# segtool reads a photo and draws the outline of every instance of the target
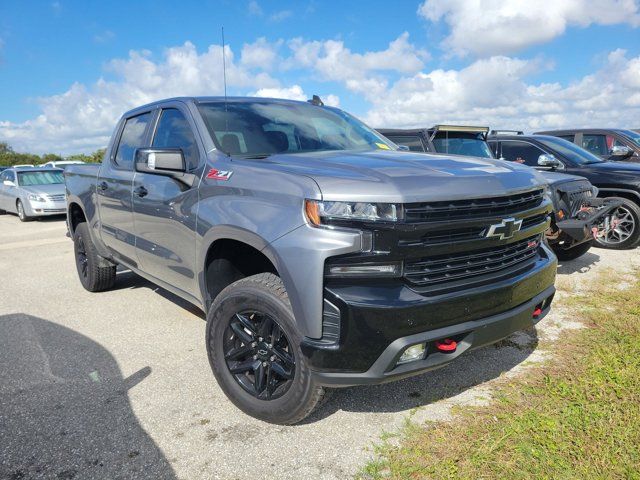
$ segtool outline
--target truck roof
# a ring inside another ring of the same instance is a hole
[[[147,110],[150,108],[166,103],[176,101],[186,103],[194,103],[225,102],[225,96],[183,96],[181,97],[173,97],[154,101],[134,108],[124,113],[124,116],[129,116],[141,110]],[[271,103],[292,104],[308,104],[307,102],[303,101],[284,99],[280,98],[239,96],[227,96],[226,100],[230,102],[250,102],[263,101]],[[334,107],[325,106],[325,108],[332,108]]]

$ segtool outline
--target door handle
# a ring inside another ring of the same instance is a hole
[[[108,185],[105,181],[102,182],[98,184],[98,188],[102,191],[104,191],[108,189]]]
[[[140,197],[145,197],[148,193],[147,189],[143,186],[140,186],[134,189],[134,194],[135,194]]]

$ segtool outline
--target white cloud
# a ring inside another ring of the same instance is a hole
[[[241,64],[249,68],[260,68],[264,70],[270,70],[275,67],[278,60],[278,50],[283,42],[279,41],[270,44],[263,36],[250,44],[244,44],[241,53]]]
[[[640,6],[636,0],[537,0],[533,2],[526,0],[426,0],[418,8],[419,15],[432,22],[443,20],[452,30],[441,46],[457,55],[472,53],[476,55],[491,55],[512,53],[529,46],[546,42],[564,33],[567,28],[572,26],[586,27],[592,24],[604,25],[625,24],[640,26]]]
[[[435,70],[400,79],[375,101],[365,120],[372,125],[380,127],[426,127],[439,123],[478,124],[498,128],[507,128],[531,131],[550,128],[598,126],[634,127],[640,112],[640,56],[628,59],[624,50],[617,50],[610,53],[599,70],[567,86],[556,83],[530,84],[526,79],[532,73],[548,66],[538,59],[528,60],[499,56],[478,60],[460,70]]]
[[[253,0],[251,1],[250,1],[247,8],[248,12],[252,15],[259,16],[263,15],[263,11],[261,7],[258,3],[257,1]]]
[[[289,18],[293,16],[293,12],[290,10],[283,10],[274,13],[269,16],[269,20],[275,22],[279,22]]]
[[[110,30],[106,30],[102,32],[94,35],[93,38],[94,42],[102,44],[102,43],[106,43],[115,38],[115,33]]]
[[[303,91],[302,87],[296,84],[290,87],[276,88],[262,88],[255,92],[250,94],[251,96],[271,98],[280,98],[301,101],[305,101],[312,97]],[[333,94],[329,94],[320,96],[325,105],[337,107],[340,105],[339,97]]]
[[[388,87],[388,81],[380,72],[415,73],[424,67],[424,61],[429,58],[427,52],[417,48],[408,42],[409,33],[405,32],[389,44],[387,49],[380,51],[370,51],[362,54],[354,53],[339,40],[316,41],[305,41],[299,38],[290,41],[289,46],[293,53],[293,57],[288,60],[288,65],[292,68],[309,68],[319,73],[322,80],[343,82],[348,89],[362,94],[369,98],[380,94]]]
[[[20,123],[0,121],[0,140],[9,142],[16,150],[40,153],[47,151],[66,153],[91,150],[105,145],[118,118],[126,110],[158,99],[184,95],[214,95],[223,93],[222,58],[222,48],[218,45],[211,45],[206,51],[199,53],[193,44],[187,42],[183,45],[167,49],[161,61],[154,62],[149,51],[131,51],[128,58],[113,60],[106,67],[117,79],[110,81],[100,79],[90,87],[76,82],[65,93],[38,99],[42,112],[36,118]],[[253,73],[240,62],[236,62],[232,50],[225,46],[228,88],[243,91],[254,89],[280,87],[279,82],[264,72]]]

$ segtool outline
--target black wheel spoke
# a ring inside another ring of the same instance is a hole
[[[273,352],[278,359],[280,359],[285,365],[290,366],[294,364],[294,360],[293,359],[289,354],[289,353],[279,348],[275,347],[274,346],[273,351]]]
[[[271,368],[273,372],[274,373],[281,377],[281,378],[288,379],[292,378],[292,373],[290,370],[286,370],[281,364],[274,362],[271,364]]]
[[[241,346],[234,348],[225,354],[225,359],[230,360],[238,360],[239,358],[247,355],[253,351],[253,347],[249,344],[245,344]]]
[[[261,362],[260,362],[255,371],[254,378],[255,376],[254,383],[254,387],[257,395],[259,396],[264,391],[266,384],[267,371],[267,367]]]
[[[245,316],[240,314],[236,314],[235,316],[237,320],[241,323],[241,325],[252,333],[252,336],[256,334],[255,330],[255,326],[253,324],[250,319]]]
[[[253,336],[245,331],[244,327],[238,322],[232,322],[230,326],[235,334],[240,340],[246,344],[253,342]]]
[[[255,371],[258,367],[259,361],[252,359],[241,362],[238,362],[234,365],[229,367],[231,373],[235,374],[239,374],[244,373],[248,371]]]
[[[277,323],[274,323],[274,326],[272,330],[271,337],[271,344],[275,346],[280,339],[282,334],[282,331],[280,327]]]
[[[271,333],[274,327],[275,323],[269,316],[265,316],[260,326],[259,331],[259,335],[265,340],[271,336]]]

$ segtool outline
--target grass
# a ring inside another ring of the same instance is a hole
[[[628,289],[621,290],[612,282],[600,282],[581,296],[565,300],[565,306],[589,327],[563,334],[563,339],[549,347],[555,349],[554,360],[534,368],[525,375],[499,384],[491,406],[459,409],[456,421],[444,423],[430,423],[423,426],[407,425],[396,443],[385,441],[377,450],[377,460],[367,465],[358,476],[363,479],[443,479],[448,478],[579,479],[640,479],[640,276]]]

